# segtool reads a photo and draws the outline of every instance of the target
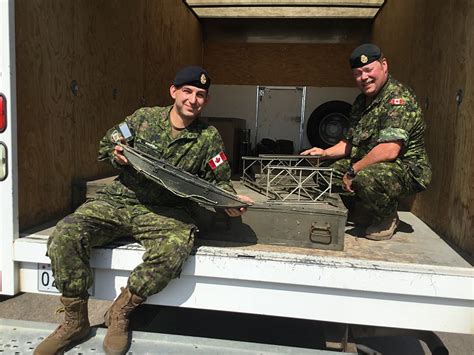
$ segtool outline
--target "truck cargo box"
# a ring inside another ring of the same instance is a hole
[[[0,0],[0,201],[0,294],[12,295],[21,292],[54,292],[45,244],[55,222],[72,211],[77,202],[72,188],[79,181],[90,181],[117,173],[112,167],[96,161],[97,143],[106,130],[142,106],[170,105],[168,88],[177,69],[190,63],[205,66],[212,78],[213,103],[206,114],[219,125],[224,117],[238,120],[226,123],[233,161],[237,160],[236,129],[251,129],[251,143],[262,137],[262,128],[256,135],[258,110],[269,115],[262,122],[266,138],[298,141],[297,149],[310,142],[307,130],[319,131],[320,125],[308,124],[309,118],[328,123],[325,133],[339,131],[343,110],[321,113],[320,108],[329,102],[341,102],[347,107],[357,94],[347,61],[352,49],[362,42],[375,41],[388,57],[391,75],[414,89],[426,120],[426,145],[433,167],[433,180],[427,191],[405,201],[408,211],[400,211],[401,224],[393,240],[376,243],[359,237],[359,230],[349,223],[345,228],[344,242],[331,234],[344,224],[345,214],[320,212],[335,221],[330,223],[332,250],[317,248],[307,242],[312,227],[301,225],[291,211],[283,214],[283,218],[267,219],[265,210],[258,205],[242,220],[250,225],[265,218],[266,225],[254,239],[236,242],[219,239],[198,239],[194,253],[185,265],[181,278],[173,281],[163,292],[150,298],[151,303],[393,327],[423,329],[473,334],[474,300],[472,258],[474,252],[473,151],[474,8],[471,1],[390,0],[317,2],[307,1],[290,2],[274,1],[249,1],[234,7],[235,1],[138,1],[88,0],[71,2]],[[93,250],[91,263],[95,273],[95,298],[112,299],[145,253],[141,245],[122,243]],[[325,223],[313,227],[315,238],[328,240]],[[299,238],[280,243],[280,236],[292,233]],[[260,93],[271,87],[285,90]],[[282,92],[291,92],[292,100],[286,99]]]

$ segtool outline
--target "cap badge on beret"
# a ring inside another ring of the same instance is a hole
[[[193,86],[207,90],[209,89],[211,83],[211,79],[208,74],[206,70],[198,66],[188,66],[178,71],[173,81],[173,86],[180,87],[185,85],[189,85]]]
[[[361,67],[369,64],[375,61],[380,59],[382,55],[380,48],[374,44],[370,43],[366,43],[361,45],[354,49],[350,56],[349,62],[352,69]]]

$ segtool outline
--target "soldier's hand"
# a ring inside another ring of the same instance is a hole
[[[349,174],[344,174],[343,178],[342,179],[342,188],[346,191],[350,192],[354,192],[354,190],[352,188],[352,178],[347,175]]]
[[[226,214],[231,217],[236,217],[240,216],[247,211],[247,208],[243,207],[242,207],[238,209],[236,208],[229,208],[225,209]],[[248,203],[249,204],[253,204],[254,202],[250,197],[243,195],[237,195],[238,198],[244,202]]]
[[[309,149],[308,149],[300,153],[300,155],[308,155],[315,156],[313,155],[321,156],[323,155],[324,149],[316,147],[314,147]]]
[[[115,145],[113,153],[114,159],[119,165],[128,165],[129,163],[128,161],[123,154],[123,147],[119,146],[120,145]]]

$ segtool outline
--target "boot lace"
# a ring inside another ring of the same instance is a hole
[[[59,325],[56,329],[52,334],[53,335],[58,335],[62,337],[69,334],[71,330],[74,326],[78,321],[77,317],[73,317],[73,312],[67,310],[66,307],[62,306],[58,308],[57,308],[54,314],[58,314],[65,313],[63,323]]]
[[[116,312],[114,315],[116,328],[121,331],[125,332],[129,330],[128,329],[130,321],[129,316],[130,318],[130,314],[133,309],[133,307],[127,304]]]

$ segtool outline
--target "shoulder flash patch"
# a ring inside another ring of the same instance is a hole
[[[405,104],[405,100],[401,98],[392,98],[390,101],[391,104],[394,105],[403,105]]]
[[[215,169],[227,160],[227,158],[224,152],[222,151],[214,157],[210,159],[208,163],[213,171]]]

